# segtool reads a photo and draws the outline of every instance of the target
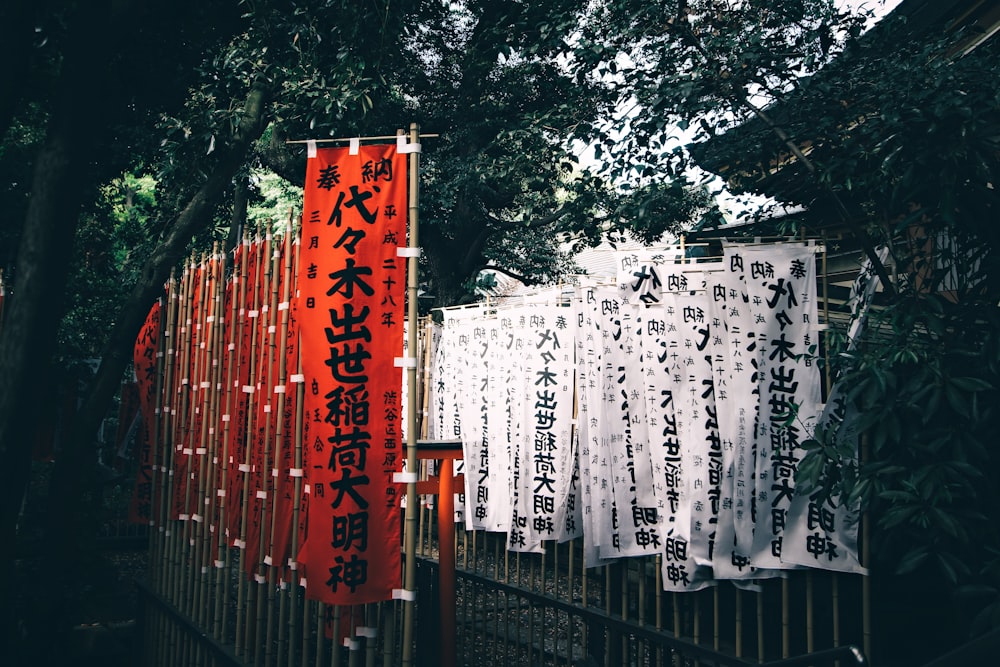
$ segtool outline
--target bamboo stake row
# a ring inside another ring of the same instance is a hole
[[[395,664],[394,632],[381,642],[377,631],[355,636],[361,628],[378,628],[393,618],[379,605],[329,610],[301,595],[298,560],[307,491],[303,484],[305,421],[300,364],[291,298],[296,275],[299,243],[288,224],[279,237],[264,229],[245,239],[232,258],[213,253],[190,258],[179,275],[172,275],[163,304],[156,386],[156,421],[151,433],[153,448],[153,535],[150,541],[151,581],[154,591],[217,642],[230,645],[239,660],[256,665],[344,664],[374,663],[380,650],[387,664]],[[159,612],[150,616],[150,664],[213,664],[207,652],[185,637],[178,624]],[[348,634],[348,651],[340,642],[340,620]]]

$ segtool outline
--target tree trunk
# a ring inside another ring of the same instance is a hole
[[[80,210],[82,193],[71,183],[76,161],[68,144],[74,140],[58,131],[48,139],[35,164],[32,195],[19,248],[15,289],[11,296],[0,344],[0,457],[2,472],[0,487],[0,553],[0,571],[7,573],[0,578],[0,604],[3,610],[2,627],[6,639],[10,639],[17,613],[13,588],[13,561],[16,544],[16,524],[29,477],[31,452],[44,406],[49,406],[54,393],[46,381],[51,375],[47,372],[62,311],[62,296],[65,290],[73,237]]]
[[[111,29],[106,17],[95,11],[83,13],[67,44],[58,95],[54,101],[46,139],[34,162],[31,195],[25,216],[0,347],[0,534],[0,601],[0,645],[14,647],[15,625],[20,611],[15,593],[14,562],[17,534],[16,525],[29,478],[32,447],[45,409],[51,407],[55,395],[47,372],[55,346],[72,251],[72,243],[84,199],[97,183],[99,159],[91,153],[94,146],[99,145],[113,97],[105,90],[105,74],[110,53]]]

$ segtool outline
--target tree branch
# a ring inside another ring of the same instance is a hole
[[[487,264],[479,267],[473,275],[477,276],[484,271],[488,270],[503,274],[515,279],[521,282],[527,286],[537,285],[538,281],[516,273],[510,270],[491,264]]]
[[[849,213],[846,206],[834,190],[829,182],[824,182],[817,166],[803,153],[799,147],[777,123],[762,109],[753,104],[743,92],[731,86],[730,91],[731,99],[748,110],[763,122],[771,131],[791,152],[801,163],[834,203],[841,221],[848,227],[861,244],[865,253],[883,284],[883,288],[889,296],[894,296],[896,291],[885,267],[873,245],[871,238]],[[679,21],[676,30],[682,39],[688,42],[703,58],[708,66],[715,71],[721,70],[721,64],[708,53],[687,21]]]

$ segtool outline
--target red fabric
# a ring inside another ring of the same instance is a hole
[[[148,523],[153,516],[153,480],[155,456],[160,455],[152,450],[152,434],[156,427],[157,408],[161,398],[155,395],[156,388],[157,354],[160,348],[162,305],[158,300],[149,312],[134,346],[133,361],[137,384],[127,386],[136,388],[135,392],[142,415],[142,424],[136,436],[138,464],[129,513],[129,522],[134,523]],[[119,424],[119,433],[122,434],[122,424]],[[123,406],[125,401],[123,391]]]
[[[230,463],[227,494],[228,504],[228,526],[231,544],[242,536],[243,491],[247,474],[239,470],[239,466],[249,462],[246,456],[247,446],[249,394],[244,391],[244,387],[249,385],[252,354],[251,341],[256,320],[248,317],[248,312],[258,308],[258,271],[260,248],[258,242],[247,245],[246,269],[241,278],[239,288],[241,292],[238,313],[236,350],[238,367],[233,386],[235,397],[231,420]]]
[[[284,567],[290,555],[290,538],[292,526],[294,481],[288,474],[294,466],[294,440],[296,397],[298,385],[290,382],[291,375],[297,373],[298,355],[296,308],[290,307],[279,315],[279,333],[282,315],[287,317],[284,340],[284,359],[280,357],[282,341],[278,341],[278,383],[284,387],[283,393],[274,395],[276,408],[280,404],[281,412],[275,414],[280,420],[280,437],[275,438],[274,468],[278,470],[278,475],[273,478],[273,546],[271,554],[275,566]],[[293,252],[291,234],[287,234],[283,249],[283,259]],[[287,287],[282,280],[281,298],[286,301],[290,298],[290,283]],[[294,268],[294,255],[288,259]]]
[[[310,465],[306,472],[312,495],[310,499],[307,597],[331,604],[358,604],[390,599],[392,589],[400,587],[400,539],[393,466],[385,467],[386,450],[399,448],[400,370],[393,363],[402,346],[406,260],[397,256],[397,247],[406,245],[406,156],[398,156],[394,145],[362,146],[358,155],[349,155],[347,148],[321,149],[307,164],[298,312],[306,389],[304,408],[310,424]]]

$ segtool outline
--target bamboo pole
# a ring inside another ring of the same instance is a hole
[[[870,575],[862,574],[862,625],[864,654],[870,662],[873,658],[872,639],[871,586]],[[871,538],[870,534],[871,526],[871,517],[866,511],[862,516],[862,564],[869,567],[871,560]],[[869,441],[867,435],[861,434],[861,460],[863,465],[867,460],[869,451]]]
[[[182,440],[180,412],[182,395],[180,391],[179,382],[183,369],[185,350],[184,338],[187,330],[185,322],[188,315],[187,306],[187,294],[190,281],[190,268],[185,264],[179,279],[177,313],[174,340],[173,377],[169,387],[170,417],[169,428],[171,436],[170,465],[167,472],[167,517],[165,534],[166,542],[166,573],[163,594],[170,602],[175,602],[174,587],[177,566],[176,559],[176,520],[173,515],[176,491],[176,469],[179,464],[178,450]]]
[[[840,633],[840,574],[834,573],[831,577],[831,605],[832,625],[831,629],[832,633],[832,646],[840,646],[841,631]],[[837,660],[834,667],[839,667],[841,661]]]
[[[715,651],[719,651],[721,646],[721,637],[720,628],[721,624],[720,611],[720,594],[719,585],[713,586],[713,648]]]
[[[208,627],[207,604],[209,573],[206,559],[211,547],[210,519],[206,520],[212,507],[209,497],[209,487],[214,476],[214,461],[215,453],[214,440],[219,366],[217,357],[220,310],[219,288],[221,284],[220,275],[224,268],[216,242],[209,265],[208,288],[206,292],[205,318],[203,328],[203,370],[198,389],[202,393],[201,408],[201,429],[199,447],[194,454],[200,459],[198,491],[192,516],[195,542],[195,559],[193,575],[196,581],[192,615],[202,627]]]
[[[628,575],[631,559],[622,559],[619,570],[620,586],[620,610],[622,620],[627,622],[629,619],[629,588]],[[628,659],[628,638],[623,632],[620,639],[620,659],[624,661]]]
[[[390,603],[379,603],[380,636],[382,640],[383,667],[391,667],[395,662],[395,647],[397,612],[397,605],[394,602]]]
[[[143,415],[146,420],[151,419],[153,426],[149,433],[150,443],[151,470],[150,477],[151,483],[148,528],[149,532],[148,549],[149,564],[158,562],[158,534],[156,530],[159,524],[156,514],[156,504],[157,490],[156,485],[158,468],[161,464],[160,439],[160,429],[162,418],[162,402],[161,395],[163,390],[165,366],[165,348],[167,344],[164,333],[167,329],[167,312],[168,302],[163,296],[156,300],[160,307],[160,317],[157,335],[156,367],[153,388],[152,401],[154,405],[154,415]],[[154,587],[156,574],[154,570]]]
[[[340,667],[341,661],[341,652],[338,643],[341,618],[342,610],[341,605],[333,605],[332,611],[333,619],[333,627],[331,649],[331,656],[330,667]]]
[[[814,576],[812,571],[806,572],[806,595],[807,599],[806,616],[806,627],[807,653],[812,653],[815,648],[815,630],[814,623],[815,619],[814,606]]]
[[[212,365],[216,334],[215,317],[218,262],[217,263],[217,244],[206,266],[207,277],[202,335],[199,345],[201,350],[202,368],[197,387],[200,419],[197,447],[194,454],[198,463],[198,477],[192,505],[192,522],[191,531],[193,543],[191,549],[193,556],[191,577],[193,581],[192,585],[191,618],[202,627],[208,627],[203,601],[207,591],[208,574],[204,561],[207,549],[204,543],[208,525],[205,519],[208,508],[206,501],[208,478],[211,467],[210,447],[211,407],[214,400],[214,384],[216,368]]]
[[[295,578],[296,571],[292,568],[295,552],[292,545],[297,544],[298,517],[293,514],[290,518],[291,526],[289,537],[289,558],[287,564],[277,564],[282,570],[281,587],[282,593],[280,607],[278,646],[278,667],[284,667],[286,660],[288,665],[294,665],[294,656],[295,642],[291,641],[295,634],[289,619],[296,614],[297,588]],[[294,227],[293,214],[289,211],[288,227],[286,231],[288,244],[286,249],[291,263],[289,293],[285,300],[288,304],[289,318],[292,306],[290,299],[291,288],[297,284],[298,271],[297,250],[299,246],[297,233]],[[299,403],[295,403],[295,412],[292,414],[291,467],[301,471],[301,463],[296,463],[295,452],[300,445],[301,433],[297,421]],[[284,482],[292,485],[293,504],[298,504],[298,483],[302,478],[288,470],[289,479]],[[286,394],[296,391],[299,383],[294,383],[288,374],[287,361],[288,353],[286,347],[286,377],[284,381],[284,390]],[[297,339],[294,343],[295,365],[290,369],[297,373],[298,345]],[[288,336],[286,332],[286,345]]]
[[[186,457],[187,466],[185,471],[183,512],[180,517],[182,522],[183,536],[181,542],[183,579],[178,586],[180,607],[190,618],[194,612],[195,575],[194,577],[195,559],[194,548],[195,540],[195,522],[191,521],[192,494],[198,492],[192,489],[193,469],[196,462],[195,450],[200,449],[201,435],[199,418],[201,414],[198,391],[198,387],[204,367],[204,360],[200,345],[202,341],[202,327],[205,321],[204,306],[206,300],[208,271],[205,265],[205,256],[203,252],[198,267],[198,290],[196,294],[198,301],[192,310],[193,318],[188,327],[191,344],[190,354],[193,359],[189,371],[182,379],[182,384],[186,385],[185,395],[188,396],[187,426],[182,455]],[[195,447],[196,430],[199,447]]]
[[[239,412],[242,393],[240,382],[243,372],[242,344],[246,333],[247,320],[246,316],[249,297],[248,288],[252,289],[255,282],[250,273],[250,257],[252,248],[249,236],[245,233],[241,243],[242,250],[238,280],[234,285],[234,307],[238,316],[234,318],[232,325],[235,330],[233,336],[233,361],[232,380],[229,389],[231,396],[229,407],[229,426],[232,430],[234,418],[242,420],[237,425],[237,432],[227,438],[227,446],[234,444],[240,428],[246,427],[247,414]],[[226,507],[225,536],[224,543],[220,538],[220,548],[224,549],[223,577],[230,578],[233,566],[233,552],[231,547],[235,547],[238,537],[230,534],[230,527],[233,523],[232,513],[237,512],[242,516],[242,506],[237,504],[242,498],[229,497],[230,486],[228,476],[234,465],[241,465],[236,461],[237,451],[228,453],[224,488],[226,496]],[[226,584],[224,591],[222,627],[225,634],[229,625],[231,586]],[[236,575],[237,599],[241,595],[242,583],[242,575],[237,571]],[[238,633],[239,619],[238,614],[234,619],[234,635]],[[239,642],[234,639],[234,643],[237,647]],[[238,468],[233,475],[240,473]]]
[[[188,617],[198,624],[204,626],[201,611],[198,606],[206,577],[202,577],[203,567],[202,531],[204,526],[203,510],[204,483],[207,465],[206,457],[207,447],[208,407],[210,401],[211,371],[210,367],[211,347],[214,331],[211,315],[214,308],[215,265],[213,256],[206,257],[203,253],[201,262],[202,280],[202,289],[198,312],[199,320],[195,328],[197,335],[196,371],[192,376],[190,386],[193,410],[190,464],[197,464],[197,473],[189,469],[188,482],[192,495],[188,509],[190,516],[188,522],[188,557],[189,567],[187,581]],[[200,643],[186,637],[191,664],[201,666],[205,664],[206,655]]]
[[[662,611],[663,595],[662,566],[662,555],[657,554],[654,559],[655,593],[655,627],[657,631],[663,631],[663,609]],[[656,665],[661,665],[663,661],[663,655],[661,647],[657,646],[656,653]]]
[[[758,662],[764,662],[764,614],[763,591],[763,583],[761,590],[757,592],[756,597],[757,627],[757,640]]]
[[[175,303],[172,309],[174,316],[174,325],[171,330],[171,342],[167,382],[164,388],[164,410],[167,414],[164,427],[166,436],[165,449],[165,464],[163,489],[162,512],[163,520],[161,525],[164,534],[163,547],[161,555],[163,559],[160,592],[165,599],[172,600],[174,565],[174,548],[175,544],[173,510],[175,468],[177,464],[176,448],[179,438],[179,426],[177,412],[179,408],[179,396],[177,385],[183,353],[183,319],[186,315],[184,301],[187,282],[187,267],[180,271],[173,296]]]
[[[407,505],[405,519],[408,529],[406,533],[404,591],[415,591],[416,579],[416,514],[418,510],[415,481],[407,484]],[[419,248],[418,238],[419,186],[419,152],[410,153],[408,169],[409,185],[408,219],[409,227],[409,249]],[[412,256],[407,259],[407,318],[412,324],[408,333],[408,346],[411,351],[417,350],[418,294],[418,257]],[[414,601],[408,599],[403,601],[404,615],[402,665],[408,667],[413,664],[414,614],[415,610]],[[416,400],[409,400],[407,407],[407,472],[417,472],[416,431]],[[416,368],[411,366],[407,371],[407,386],[408,396],[417,397]],[[418,126],[414,123],[410,127],[410,144],[419,143]]]
[[[289,324],[290,291],[293,278],[292,271],[292,255],[290,241],[292,235],[291,220],[286,227],[282,250],[283,268],[280,307],[276,302],[274,306],[280,314],[280,322],[278,326],[278,376],[275,383],[276,409],[276,426],[274,438],[274,473],[278,473],[279,468],[278,463],[285,438],[284,415],[286,399],[287,363],[287,336]],[[267,665],[272,665],[274,636],[275,576],[282,564],[273,562],[273,558],[278,517],[275,506],[277,501],[276,475],[272,473],[272,484],[270,496],[271,513],[269,525],[269,555],[272,559],[267,568],[268,591],[269,597],[267,627],[268,627],[265,657]],[[273,293],[276,300],[278,290],[274,288]]]
[[[172,506],[181,480],[177,479],[176,472],[181,460],[187,435],[186,431],[188,402],[185,387],[189,381],[188,377],[190,360],[193,283],[195,266],[192,258],[184,276],[184,285],[181,304],[182,312],[180,334],[183,338],[176,371],[176,392],[174,397],[173,420],[173,431],[175,435],[174,450],[174,465],[169,473],[172,477],[170,497]],[[171,543],[169,599],[177,606],[181,606],[180,591],[182,564],[183,521],[172,519],[173,531]]]
[[[700,592],[692,592],[693,602],[693,641],[696,645],[701,643],[701,597]],[[696,667],[700,664],[696,661]]]
[[[211,628],[211,613],[213,609],[208,603],[214,579],[210,569],[214,513],[215,505],[212,498],[218,455],[216,449],[216,421],[218,417],[219,391],[221,387],[220,366],[218,355],[221,342],[221,326],[224,315],[222,308],[221,291],[224,285],[225,264],[215,245],[211,262],[212,270],[209,311],[206,321],[209,331],[206,338],[206,375],[201,387],[206,393],[206,410],[203,415],[201,481],[199,486],[198,513],[202,516],[197,528],[199,538],[197,559],[200,595],[195,603],[200,627]]]
[[[300,632],[299,615],[300,603],[305,605],[304,614],[308,609],[308,603],[299,601],[299,583],[296,579],[298,564],[298,529],[301,519],[301,504],[303,479],[301,475],[294,476],[293,506],[290,559],[289,565],[291,582],[290,588],[291,606],[291,630],[290,637],[295,638]],[[294,467],[301,472],[303,466],[303,442],[305,385],[301,380],[303,370],[300,352],[296,368],[297,380],[295,384],[296,400],[294,447]],[[296,663],[294,642],[289,641],[289,665],[307,664],[307,645],[304,638],[308,630],[308,620],[304,618],[302,628],[303,639],[301,662]],[[300,239],[298,236],[294,245],[296,257],[295,263],[298,268],[299,251],[301,247]],[[296,349],[301,351],[300,340],[296,345]]]
[[[183,466],[184,480],[178,478],[176,474],[173,484],[174,494],[186,493],[189,479],[190,457],[187,452],[190,439],[192,410],[190,392],[190,380],[193,368],[193,359],[194,323],[197,318],[196,305],[194,299],[200,274],[193,255],[190,260],[187,290],[185,301],[185,315],[183,328],[184,340],[180,366],[178,370],[179,381],[177,385],[179,408],[177,419],[178,431],[180,435],[175,446],[175,460],[179,460]],[[186,555],[187,523],[182,510],[175,521],[173,571],[173,604],[183,610],[185,606],[184,587],[186,580]],[[173,652],[175,661],[190,662],[189,648],[178,628],[173,627]],[[180,510],[187,508],[187,499],[185,494]]]
[[[787,577],[781,577],[782,623],[782,658],[788,658],[790,655],[790,598],[789,581]]]
[[[225,255],[217,255],[217,268],[215,296],[215,312],[213,319],[212,376],[210,380],[211,401],[209,411],[209,445],[207,455],[209,470],[203,492],[205,508],[204,547],[202,567],[206,581],[204,589],[206,593],[200,604],[205,618],[204,629],[216,626],[218,610],[214,604],[215,600],[221,597],[219,582],[215,576],[215,561],[212,542],[221,539],[217,519],[219,508],[216,487],[220,474],[220,464],[224,470],[225,464],[219,442],[222,430],[219,425],[221,417],[220,410],[224,409],[224,372],[226,364],[222,363],[223,345],[225,338],[226,305],[225,300],[227,263]]]
[[[239,327],[237,319],[241,300],[240,284],[242,275],[245,270],[246,254],[244,251],[238,264],[234,259],[228,325],[224,328],[228,334],[227,340],[224,388],[224,412],[221,418],[222,428],[221,438],[222,450],[219,462],[221,469],[219,477],[219,487],[216,491],[216,539],[217,549],[214,564],[216,571],[216,590],[213,635],[218,642],[223,640],[228,612],[229,586],[226,578],[229,571],[228,524],[230,500],[227,495],[231,451],[229,447],[232,430],[232,418],[235,411],[233,384],[238,374],[239,355],[236,351]]]
[[[736,587],[735,594],[735,604],[736,608],[735,617],[735,654],[737,658],[743,658],[743,617],[744,613],[743,608],[742,590]]]
[[[248,503],[249,509],[247,531],[255,523],[257,527],[256,541],[256,562],[248,562],[246,573],[252,580],[248,579],[248,596],[246,610],[246,632],[247,658],[251,657],[251,647],[255,667],[260,667],[260,641],[262,636],[262,597],[265,593],[262,589],[267,580],[259,572],[263,549],[262,539],[264,534],[262,518],[266,501],[268,474],[266,456],[269,445],[270,423],[270,407],[268,393],[270,389],[270,336],[268,332],[270,293],[273,276],[272,267],[272,235],[269,226],[265,231],[263,250],[261,254],[261,271],[263,275],[260,288],[260,298],[256,316],[255,330],[258,335],[257,344],[252,348],[256,355],[257,370],[253,388],[255,427],[248,432],[252,446],[248,445],[247,459],[250,463],[250,479],[254,489]],[[257,436],[262,425],[265,431],[262,442]],[[262,444],[264,449],[259,452],[254,450]]]
[[[206,394],[201,388],[206,368],[205,353],[206,349],[207,319],[206,309],[209,301],[211,267],[206,262],[206,255],[202,253],[199,266],[201,276],[199,298],[192,336],[194,366],[188,384],[191,400],[189,423],[189,438],[184,452],[187,456],[188,468],[185,480],[185,507],[187,518],[185,525],[186,558],[187,568],[183,589],[185,605],[184,609],[189,618],[196,621],[196,602],[198,594],[197,557],[200,491],[201,477],[204,467],[202,454],[204,444],[203,437],[205,398]]]
[[[241,510],[240,535],[236,544],[239,550],[238,594],[237,598],[235,651],[238,658],[246,653],[248,639],[247,608],[253,601],[252,597],[255,589],[244,581],[247,557],[246,548],[247,531],[249,518],[249,489],[251,485],[250,471],[252,462],[253,432],[255,425],[254,389],[256,382],[256,355],[252,354],[257,344],[258,327],[256,321],[250,321],[251,354],[249,358],[248,384],[243,389],[248,396],[247,402],[244,462],[239,466],[243,476],[243,484],[241,496]],[[250,303],[254,307],[247,312],[247,320],[254,320],[260,315],[257,309],[259,305],[258,290],[260,286],[258,276],[247,276],[252,282],[250,286],[252,293]],[[264,263],[260,261],[257,268]]]
[[[303,608],[302,615],[301,650],[301,658],[299,662],[294,664],[305,666],[309,664],[310,653],[309,649],[310,643],[310,628],[312,627],[311,618],[311,613],[313,609],[314,603],[303,596],[302,601]]]
[[[671,595],[673,618],[673,631],[675,637],[680,638],[681,636],[681,616],[680,601],[678,593],[674,592]],[[682,658],[676,651],[674,654],[674,665],[680,665]]]
[[[315,667],[322,667],[325,643],[324,640],[324,628],[326,612],[325,607],[322,603],[316,602],[316,611]]]
[[[646,612],[645,608],[646,604],[646,559],[637,561],[638,574],[637,589],[637,623],[640,628],[646,625]],[[645,642],[640,642],[638,648],[638,664],[645,664]]]
[[[165,352],[164,375],[157,397],[159,416],[157,429],[162,432],[159,473],[158,477],[154,474],[154,478],[159,480],[154,486],[154,508],[158,515],[154,559],[150,561],[153,578],[153,588],[160,596],[165,596],[168,571],[167,567],[168,541],[167,531],[169,518],[169,481],[168,470],[172,471],[173,449],[171,425],[172,421],[172,402],[168,396],[171,392],[175,362],[175,328],[180,300],[175,270],[172,270],[168,284],[166,308],[166,325],[163,335]],[[156,655],[166,651],[164,641],[168,633],[167,622],[163,614],[156,614]]]
[[[259,477],[261,484],[256,496],[261,500],[259,518],[257,562],[255,580],[259,589],[266,586],[266,590],[259,590],[256,608],[256,642],[254,654],[254,665],[260,667],[266,649],[270,655],[270,640],[274,638],[270,623],[274,620],[270,610],[273,599],[273,579],[269,575],[273,545],[270,519],[273,515],[274,493],[274,477],[272,473],[272,430],[277,415],[271,401],[275,384],[274,369],[275,354],[274,337],[277,331],[278,295],[280,287],[277,275],[281,255],[278,249],[272,245],[267,278],[270,295],[267,307],[266,328],[263,333],[263,381],[259,387],[264,414],[264,432],[261,471]],[[273,242],[273,235],[269,229],[266,237]],[[266,639],[263,646],[260,638]]]
[[[365,625],[369,628],[378,628],[380,617],[381,602],[374,604],[369,604],[365,605]],[[368,636],[366,639],[365,645],[366,651],[365,661],[366,667],[375,667],[376,661],[376,647],[377,641],[376,637]]]
[[[494,664],[498,661],[498,643],[500,623],[500,614],[495,611],[493,622],[493,654],[492,656]],[[494,577],[495,580],[500,581],[500,565],[501,561],[500,554],[500,539],[493,537]],[[493,600],[494,610],[500,610],[500,594],[499,589],[495,589],[493,593]]]
[[[533,662],[534,650],[536,606],[532,604],[529,609],[528,638],[529,663]],[[535,586],[536,568],[536,558],[532,555],[528,556],[529,562],[528,574],[529,578],[529,590],[540,590]],[[544,545],[541,557],[542,561],[542,567],[538,570],[544,570]],[[542,574],[542,581],[544,587],[544,574]]]
[[[165,354],[163,379],[157,394],[158,430],[161,434],[161,451],[158,455],[159,469],[158,481],[154,485],[154,507],[158,515],[157,536],[152,569],[154,590],[162,595],[164,593],[166,550],[167,541],[165,533],[169,516],[169,511],[166,497],[168,481],[167,471],[172,469],[172,458],[171,403],[168,399],[173,380],[175,353],[175,337],[174,332],[179,304],[178,284],[176,280],[176,272],[172,270],[168,283],[165,321],[166,325],[163,336]]]

